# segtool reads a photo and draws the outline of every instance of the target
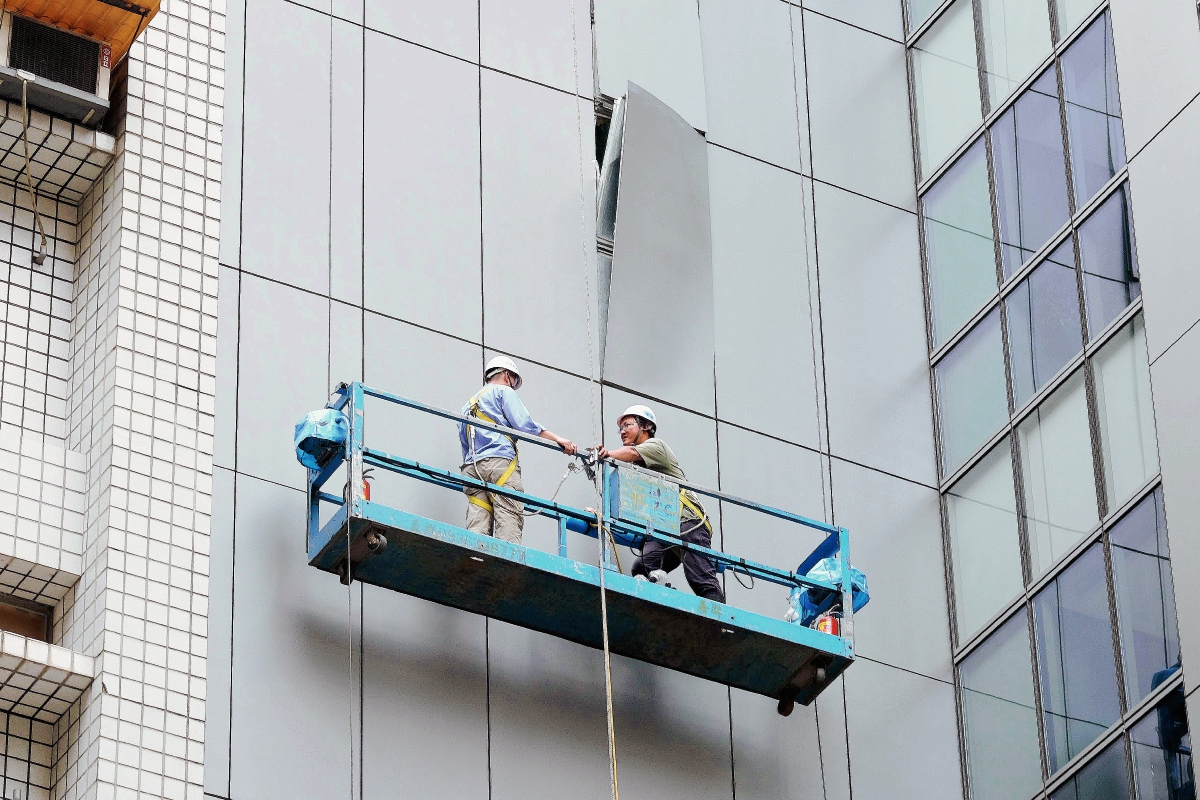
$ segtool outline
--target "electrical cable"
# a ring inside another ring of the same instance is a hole
[[[587,330],[589,365],[589,397],[591,409],[591,424],[593,441],[599,443],[598,413],[596,406],[596,356],[591,308],[592,299],[588,252],[588,235],[583,150],[583,132],[579,102],[579,66],[576,0],[570,0],[571,5],[574,84],[577,136],[577,151],[579,163],[580,238],[585,294],[585,319]],[[612,800],[619,800],[618,773],[612,691],[611,658],[608,624],[606,579],[607,563],[605,537],[607,533],[603,524],[603,498],[598,470],[592,478],[597,500],[597,517],[599,553],[599,575],[608,744]]]
[[[33,263],[39,265],[43,264],[47,253],[47,239],[37,202],[37,196],[32,183],[28,136],[28,118],[27,87],[30,79],[22,78],[22,114],[24,161],[27,187],[37,226],[41,236],[40,250],[32,258]]]

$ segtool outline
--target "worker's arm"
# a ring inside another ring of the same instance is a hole
[[[537,436],[552,441],[563,449],[563,451],[569,455],[575,455],[577,451],[577,446],[570,440],[560,436],[548,430],[543,429]]]
[[[625,446],[612,450],[608,450],[601,446],[599,450],[599,456],[601,459],[608,458],[631,463],[643,463],[643,459],[636,448],[632,446]]]

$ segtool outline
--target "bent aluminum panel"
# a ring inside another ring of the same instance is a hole
[[[309,541],[310,565],[334,573],[350,545],[355,579],[598,648],[602,646],[598,567],[481,535],[458,527],[364,501],[361,517],[349,517],[349,538],[346,507],[339,508],[331,523]],[[853,661],[853,650],[842,638],[635,579],[616,572],[607,573],[610,649],[615,653],[771,697],[795,693],[797,703],[808,704]],[[382,553],[369,556],[364,538],[369,531],[383,532],[389,542]],[[816,681],[817,666],[824,668],[824,680]]]
[[[711,413],[714,407],[712,384],[715,344],[707,146],[704,138],[673,110],[636,84],[629,83],[625,106],[619,183],[604,346],[603,376],[605,380],[638,393]]]

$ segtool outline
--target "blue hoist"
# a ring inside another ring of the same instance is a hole
[[[374,389],[359,383],[338,385],[329,404],[296,425],[297,455],[308,469],[307,551],[310,565],[338,575],[344,584],[357,580],[599,648],[605,621],[611,652],[778,699],[780,714],[790,714],[796,702],[807,705],[854,661],[853,614],[868,601],[865,577],[857,570],[840,568],[850,563],[848,530],[622,463],[597,462],[593,453],[575,455],[589,475],[600,482],[601,513],[549,500],[368,447],[365,443],[365,400],[370,397],[449,420],[496,431],[537,446],[557,447],[544,439]],[[372,501],[363,473],[373,467],[459,492],[468,486],[520,500],[528,511],[558,521],[558,554],[504,541]],[[679,536],[680,488],[826,534],[823,540],[793,573],[683,541]],[[636,548],[649,539],[701,553],[718,567],[790,589],[786,618],[774,618],[621,574],[613,563],[610,542]],[[601,556],[594,565],[566,557],[568,532],[599,538]],[[345,465],[346,484],[342,497],[323,491],[323,486]],[[330,520],[321,525],[322,503],[337,506]],[[607,619],[603,621],[599,593],[604,586]]]

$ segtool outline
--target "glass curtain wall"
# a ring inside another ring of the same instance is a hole
[[[932,378],[958,693],[962,709],[960,739],[972,799],[1195,800],[1161,488],[1119,94],[1108,8],[1089,0],[909,0],[905,4]]]

